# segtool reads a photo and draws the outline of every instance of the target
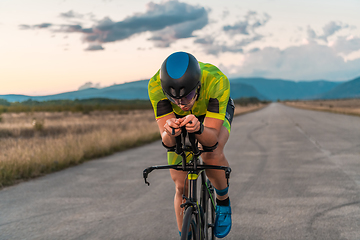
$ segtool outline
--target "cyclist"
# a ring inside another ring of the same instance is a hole
[[[148,90],[150,98],[161,135],[163,144],[168,150],[168,164],[180,164],[182,160],[181,156],[177,155],[174,151],[176,143],[175,137],[181,135],[181,127],[185,126],[187,132],[194,133],[198,141],[203,149],[212,149],[212,152],[204,152],[202,155],[203,163],[210,165],[230,166],[223,153],[224,146],[229,138],[230,130],[230,125],[233,117],[234,109],[234,105],[232,100],[229,96],[230,92],[230,84],[228,79],[218,68],[211,64],[207,63],[198,62],[194,56],[185,52],[175,52],[166,58],[158,72],[149,80]],[[231,231],[231,208],[228,193],[227,181],[222,170],[206,170],[206,174],[215,188],[217,199],[215,225],[215,234],[219,239],[224,237]],[[184,191],[184,183],[187,173],[175,170],[170,170],[170,174],[175,184],[176,190],[174,200],[174,205],[179,233],[182,227],[182,210],[180,206],[182,202],[182,195]]]

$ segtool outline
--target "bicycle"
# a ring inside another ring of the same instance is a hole
[[[148,187],[150,184],[147,180],[148,176],[153,170],[164,169],[174,169],[180,171],[184,171],[188,172],[184,185],[184,190],[183,199],[186,199],[185,203],[181,204],[181,208],[184,208],[184,213],[183,224],[181,234],[181,240],[186,240],[191,236],[191,240],[214,240],[215,238],[214,232],[215,212],[215,199],[214,188],[209,180],[206,176],[205,171],[207,169],[211,169],[224,170],[228,186],[231,171],[231,167],[201,164],[200,155],[204,152],[209,152],[214,149],[203,147],[204,149],[200,150],[194,133],[189,133],[189,140],[191,145],[186,145],[186,131],[184,126],[182,129],[182,134],[176,137],[176,143],[175,152],[183,158],[182,165],[163,165],[148,167],[143,172],[143,177]],[[191,160],[186,164],[186,152],[189,152],[192,156]],[[200,192],[198,193],[198,190],[197,181],[200,176],[201,184]],[[188,197],[185,196],[186,183],[188,180]],[[200,194],[200,203],[198,200],[198,194]]]

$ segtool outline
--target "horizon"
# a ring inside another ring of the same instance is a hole
[[[44,96],[73,91],[89,83],[93,86],[104,88],[111,85],[151,78],[157,71],[165,58],[174,51],[186,51],[192,53],[199,61],[213,63],[230,78],[243,77],[257,77],[271,79],[290,79],[295,82],[322,79],[333,82],[348,81],[360,76],[360,17],[357,12],[360,7],[360,2],[352,0],[320,0],[316,2],[309,0],[297,1],[275,0],[257,0],[238,3],[228,0],[221,1],[159,0],[154,1],[140,0],[130,2],[118,0],[77,0],[73,1],[59,0],[50,1],[40,0],[29,1],[21,0],[0,2],[0,29],[3,35],[0,51],[4,57],[0,59],[0,95],[14,94],[32,96]]]
[[[102,89],[110,87],[117,85],[120,85],[134,82],[143,81],[147,81],[150,79],[142,79],[140,80],[130,81],[122,83],[109,85],[110,86],[96,87],[90,82],[86,83],[78,88],[77,90],[72,90],[64,92],[57,92],[48,94],[40,95],[30,95],[13,93],[9,94],[0,94],[0,96],[7,96],[11,95],[18,96],[23,96],[36,97],[49,96],[61,94],[65,93],[81,91],[81,90],[94,89]],[[274,80],[286,81],[298,83],[301,82],[313,82],[322,81],[338,83],[343,83],[351,81],[360,78],[360,76],[353,79],[342,81],[333,81],[322,79],[317,80],[301,81],[303,80],[296,81],[287,79],[273,78],[253,77],[241,77],[229,78],[230,84],[232,80],[240,78],[245,79],[255,79],[255,78],[259,79],[263,79],[271,81]],[[90,86],[88,85],[91,84]]]

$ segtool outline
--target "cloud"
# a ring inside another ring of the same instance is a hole
[[[265,25],[270,19],[271,18],[267,13],[263,14],[263,16],[259,16],[257,12],[253,11],[249,11],[245,16],[245,20],[241,21],[239,21],[233,25],[227,25],[223,27],[223,30],[230,35],[238,35],[236,34],[247,35],[254,34],[256,29],[260,27]]]
[[[147,40],[154,41],[156,46],[161,47],[167,47],[172,43],[179,39],[192,37],[194,31],[203,28],[208,22],[207,11],[202,7],[198,7],[176,1],[169,1],[161,4],[149,3],[147,12],[143,14],[136,14],[119,22],[114,22],[109,18],[105,18],[92,28],[93,32],[85,36],[84,39],[87,42],[97,42],[104,43],[117,41],[129,38],[132,35],[149,31],[153,32],[153,36]]]
[[[225,71],[232,77],[239,76],[264,77],[269,78],[282,78],[294,80],[314,80],[318,79],[337,80],[347,80],[352,79],[360,75],[360,59],[354,59],[354,54],[351,58],[351,54],[360,50],[360,37],[356,36],[340,36],[325,45],[323,41],[314,41],[319,39],[328,41],[328,37],[332,36],[341,29],[348,28],[347,24],[331,22],[324,26],[324,31],[319,37],[309,25],[307,29],[307,33],[309,40],[306,44],[299,46],[293,46],[283,49],[272,47],[268,47],[261,49],[255,47],[245,53],[239,64],[225,67]],[[255,35],[251,38],[246,38],[236,43],[238,47],[244,47],[255,41],[259,41],[263,36],[259,35]],[[213,41],[208,43],[210,45],[217,42],[213,38]],[[207,43],[204,40],[203,44]]]
[[[249,49],[248,53],[254,53],[260,51],[260,48],[254,48],[250,50]]]
[[[248,22],[244,21],[240,21],[235,24],[231,26],[231,25],[224,26],[223,29],[224,31],[229,33],[230,35],[239,34],[249,35],[250,34],[248,30],[249,26]]]
[[[264,38],[264,36],[260,35],[255,35],[255,36],[248,38],[242,39],[242,40],[237,42],[236,45],[239,46],[244,47],[252,43],[260,40]]]
[[[101,88],[100,83],[93,84],[92,82],[86,82],[85,84],[81,85],[78,89],[78,90],[82,90],[92,88]]]
[[[341,53],[347,55],[353,52],[360,50],[360,38],[352,36],[346,37],[340,36],[342,37],[338,37],[336,41],[332,42],[330,45],[336,52]]]
[[[328,37],[335,35],[335,33],[343,29],[349,28],[352,29],[352,27],[347,24],[340,22],[332,21],[328,23],[323,27],[323,34],[317,35],[315,31],[309,26],[307,28],[307,35],[309,42],[315,43],[315,40],[322,40],[326,42],[330,48],[334,50],[337,54],[342,56],[347,55],[353,52],[360,50],[360,38],[352,35],[348,36],[339,36],[334,40],[334,36],[329,43]]]
[[[204,10],[200,11],[198,17],[193,20],[183,22],[169,26],[159,31],[154,32],[152,37],[147,40],[154,41],[156,47],[169,47],[173,43],[179,39],[194,37],[193,32],[200,29],[204,28],[208,23],[208,16],[207,12],[203,9]]]
[[[222,20],[223,19],[227,18],[230,14],[230,11],[228,10],[223,10],[222,14],[221,18],[222,16]]]
[[[59,26],[61,28],[58,30],[54,30],[57,32],[74,33],[72,32],[84,32],[84,31],[83,27],[79,24],[70,24],[72,25],[68,24],[64,24]]]
[[[342,57],[338,55],[334,48],[313,42],[306,45],[291,47],[281,50],[279,48],[267,47],[263,49],[247,53],[241,64],[227,67],[226,71],[230,73],[234,76],[262,77],[271,78],[281,78],[293,80],[314,80],[318,79],[337,80],[348,80],[356,77],[360,75],[360,59],[345,62]]]
[[[32,29],[31,28],[31,26],[30,25],[22,24],[18,26],[20,27],[19,28],[22,30]]]
[[[344,24],[340,22],[339,23],[332,21],[331,21],[323,27],[324,34],[323,34],[322,38],[327,39],[328,37],[332,35],[336,32],[342,29],[350,27],[346,24]]]
[[[230,45],[218,43],[214,43],[216,44],[208,45],[205,47],[204,48],[206,53],[209,54],[217,56],[220,53],[230,52],[233,53],[244,53],[243,48],[240,47],[236,45]]]
[[[104,50],[104,48],[100,45],[90,45],[84,50],[89,51],[93,51]]]
[[[260,40],[264,37],[260,35],[256,35],[258,36],[251,37],[236,41],[234,43],[230,44],[225,42],[221,43],[217,41],[214,37],[210,36],[208,36],[196,39],[193,43],[200,44],[201,46],[207,54],[215,55],[216,56],[221,53],[229,52],[234,53],[244,53],[244,49],[243,48],[252,43]]]
[[[85,28],[80,24],[44,25],[44,28],[54,27],[51,31],[71,33],[83,33],[83,42],[100,45],[106,43],[124,40],[141,33],[150,32],[154,35],[147,40],[153,41],[157,47],[169,47],[171,44],[179,39],[194,37],[193,32],[203,28],[208,24],[208,12],[204,7],[191,5],[186,3],[182,3],[176,0],[172,0],[158,4],[151,2],[147,5],[147,11],[144,13],[136,13],[126,18],[122,21],[114,21],[108,17],[98,21],[90,28]],[[59,15],[65,18],[79,17],[83,15],[70,11]],[[24,29],[39,27],[41,25],[31,26],[23,25],[19,28]]]
[[[84,15],[82,14],[77,13],[71,10],[69,11],[64,13],[60,13],[60,17],[65,18],[80,18],[80,19],[84,17]]]
[[[202,45],[201,46],[207,54],[215,55],[216,57],[219,53],[228,52],[243,52],[243,49],[241,48],[236,48],[236,46],[230,46],[228,45],[230,44],[217,42],[213,35],[209,35],[202,37],[195,40],[194,39],[194,43]]]
[[[314,30],[309,26],[307,26],[307,35],[309,39],[316,39],[317,37],[317,36]]]
[[[43,23],[41,24],[32,26],[35,28],[48,28],[52,26],[54,24],[48,23]]]
[[[311,40],[313,40],[317,39],[322,40],[326,42],[328,42],[328,37],[329,37],[333,35],[337,32],[343,29],[348,28],[349,28],[349,24],[343,24],[345,23],[332,21],[328,23],[323,27],[323,34],[318,36],[314,30],[309,26],[308,25],[307,32],[308,38]]]
[[[257,33],[256,29],[264,25],[269,21],[271,17],[267,14],[260,15],[254,11],[248,11],[243,20],[239,21],[232,25],[226,25],[221,28],[221,31],[214,32],[213,34],[204,36],[200,36],[193,42],[201,46],[206,53],[217,56],[221,53],[229,52],[234,53],[243,53],[245,52],[244,48],[249,45],[255,42],[262,40],[264,36]],[[225,37],[226,41],[221,41],[217,39],[224,39],[224,34],[226,34]],[[227,35],[231,35],[231,40]]]
[[[53,26],[53,24],[49,23],[41,23],[43,24],[31,25],[33,26],[24,24],[19,25],[19,27],[21,30],[34,29],[38,28],[41,29],[49,28]]]

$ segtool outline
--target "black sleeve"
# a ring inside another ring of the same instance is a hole
[[[219,113],[219,102],[217,98],[211,98],[210,97],[208,106],[207,110],[210,112],[217,113]]]
[[[173,110],[171,104],[169,100],[162,100],[157,103],[157,117],[158,117],[171,113]]]

